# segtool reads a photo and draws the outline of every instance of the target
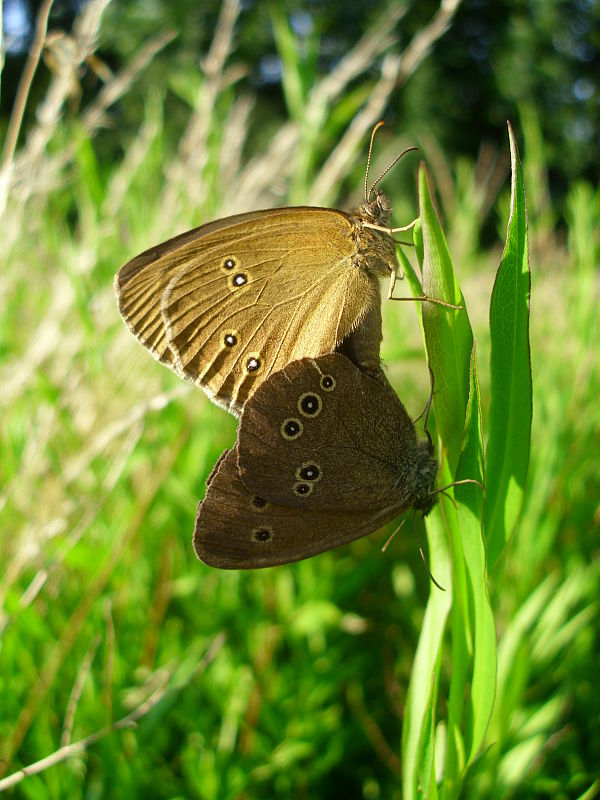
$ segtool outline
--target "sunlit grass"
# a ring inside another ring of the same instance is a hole
[[[235,421],[150,358],[121,323],[112,289],[112,275],[127,259],[154,243],[214,216],[288,201],[353,205],[360,200],[367,134],[396,89],[398,61],[390,52],[389,17],[376,21],[372,36],[359,41],[343,69],[322,81],[295,54],[283,19],[275,19],[285,67],[290,118],[256,146],[263,122],[252,112],[252,99],[219,82],[227,70],[236,6],[225,5],[212,71],[180,92],[190,98],[189,126],[176,149],[166,138],[162,94],[148,95],[139,129],[115,164],[101,163],[96,144],[117,133],[102,129],[96,113],[135,88],[135,77],[166,39],[161,36],[89,107],[62,117],[69,93],[68,75],[54,75],[44,102],[47,115],[17,149],[0,231],[5,257],[0,279],[1,533],[0,759],[4,776],[44,758],[152,702],[135,728],[109,733],[57,765],[25,779],[16,792],[35,797],[102,796],[329,796],[400,797],[402,728],[409,678],[431,587],[410,531],[397,536],[386,554],[379,553],[389,531],[297,565],[252,573],[222,573],[197,563],[190,543],[196,506],[213,463],[235,436]],[[600,756],[600,699],[596,690],[600,437],[597,276],[600,193],[588,185],[573,185],[564,219],[566,236],[556,236],[546,217],[531,219],[533,280],[531,326],[534,410],[530,467],[521,521],[490,576],[490,599],[499,641],[498,689],[485,751],[467,778],[465,796],[577,797],[592,783]],[[434,168],[450,248],[477,344],[482,410],[487,425],[490,402],[488,308],[506,231],[509,188],[479,163]],[[415,416],[425,403],[429,385],[417,315],[411,304],[385,303],[384,361],[400,397]],[[385,181],[400,225],[412,217],[418,205],[413,167],[405,163]],[[440,662],[439,716],[444,719],[454,654],[446,635]],[[95,3],[76,32],[81,63],[94,47]],[[376,159],[383,168],[406,143],[386,127]],[[497,247],[482,251],[479,231],[491,213],[499,219]],[[534,136],[519,143],[523,162],[544,169]],[[364,74],[385,53],[380,72]],[[350,93],[347,80],[363,81]]]

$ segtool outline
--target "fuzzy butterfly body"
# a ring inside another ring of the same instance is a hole
[[[332,209],[306,207],[273,209],[234,216],[204,225],[144,252],[120,268],[115,279],[119,310],[130,329],[157,359],[181,376],[202,387],[215,402],[239,416],[245,403],[262,382],[294,360],[340,350],[365,372],[381,379],[379,353],[381,330],[379,279],[397,270],[394,240],[388,232],[367,227],[374,224],[385,228],[391,209],[386,195],[374,189],[369,200],[351,215]]]
[[[370,533],[411,507],[427,513],[433,505],[431,488],[438,469],[430,441],[418,442],[412,421],[389,385],[366,376],[345,357],[335,353],[312,359],[304,358],[269,376],[248,401],[241,416],[236,447],[224,453],[208,479],[206,496],[199,506],[193,543],[198,557],[209,565],[225,568],[256,568],[297,561]]]

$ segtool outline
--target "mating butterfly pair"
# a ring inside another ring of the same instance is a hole
[[[369,189],[365,178],[365,202],[353,214],[324,208],[283,208],[248,213],[209,223],[144,252],[122,267],[115,279],[119,310],[133,333],[161,362],[205,390],[212,400],[240,417],[237,446],[222,455],[207,482],[207,494],[198,511],[194,541],[197,554],[205,562],[219,567],[248,568],[295,561],[367,534],[411,506],[427,512],[432,504],[430,490],[437,468],[430,442],[417,443],[414,426],[381,370],[379,351],[382,336],[379,277],[388,276],[394,284],[397,266],[393,229],[386,226],[392,209],[387,197],[373,186]]]

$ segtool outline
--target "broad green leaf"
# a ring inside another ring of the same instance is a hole
[[[511,188],[511,210],[504,253],[497,274],[490,305],[491,375],[491,395],[489,433],[486,456],[487,489],[485,515],[485,530],[488,547],[488,567],[493,566],[514,528],[521,509],[529,461],[532,414],[532,385],[529,340],[529,311],[530,277],[528,254],[526,203],[520,162],[514,137],[509,124],[512,175]]]

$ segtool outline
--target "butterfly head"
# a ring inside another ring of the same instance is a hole
[[[431,490],[437,474],[438,466],[432,442],[428,440],[419,442],[417,453],[416,472],[416,492],[413,504],[414,508],[422,512],[425,517],[432,509],[435,502],[435,495]]]
[[[360,207],[360,214],[364,222],[384,226],[386,226],[391,215],[392,209],[391,203],[388,197],[383,192],[374,187],[370,192],[367,201]]]

